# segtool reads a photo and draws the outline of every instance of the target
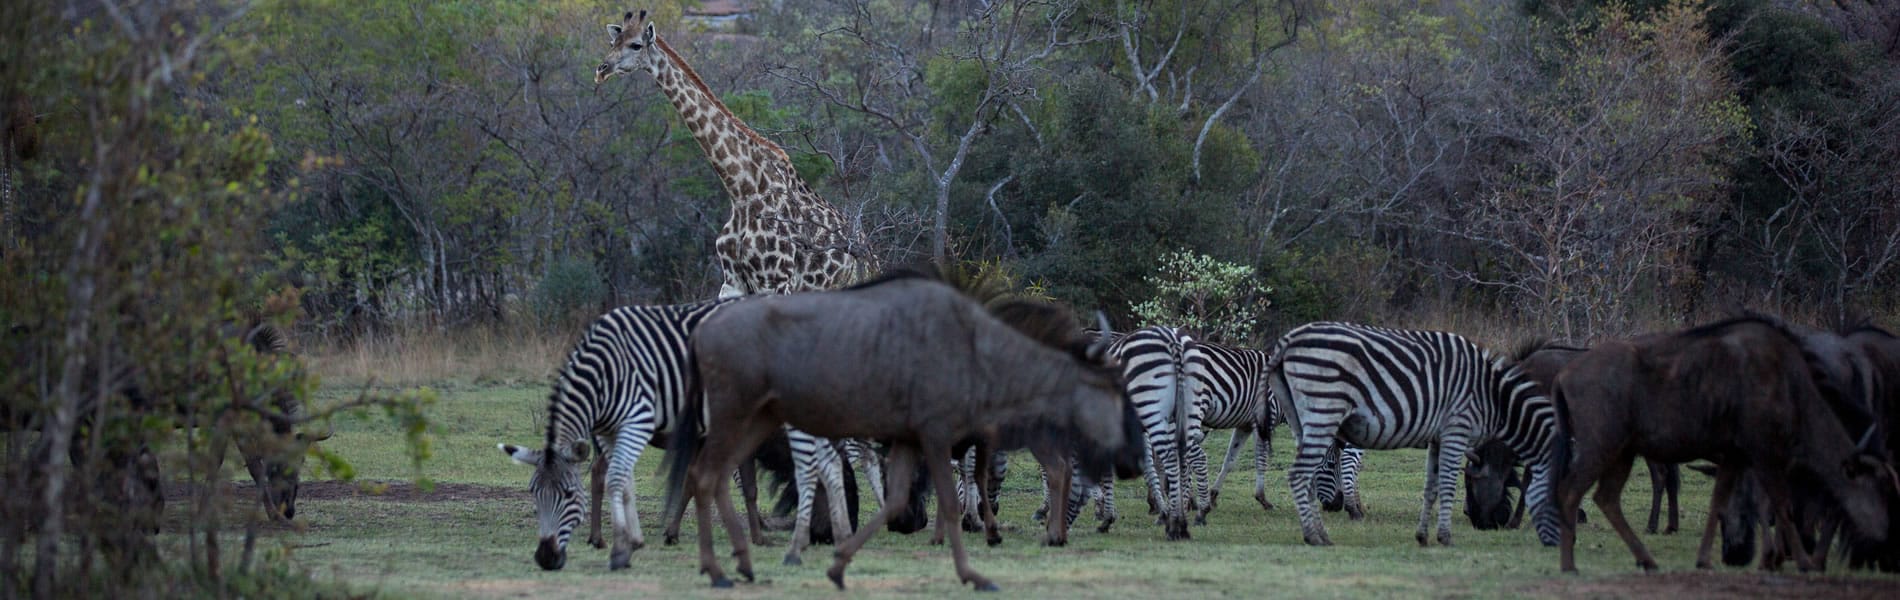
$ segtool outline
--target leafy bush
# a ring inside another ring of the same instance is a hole
[[[1270,303],[1266,296],[1273,291],[1260,283],[1253,267],[1220,261],[1210,256],[1187,251],[1176,251],[1163,256],[1156,271],[1143,279],[1158,293],[1153,298],[1134,304],[1130,311],[1145,323],[1183,327],[1198,333],[1208,340],[1223,343],[1251,343],[1261,314]]]
[[[605,283],[593,262],[575,257],[564,257],[551,264],[543,278],[537,284],[533,294],[532,303],[535,316],[543,327],[560,327],[591,315],[599,310],[607,295]]]

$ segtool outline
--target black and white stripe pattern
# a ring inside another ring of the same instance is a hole
[[[1269,366],[1270,382],[1299,443],[1298,455],[1288,475],[1307,544],[1331,545],[1313,501],[1315,476],[1336,437],[1366,449],[1431,448],[1417,540],[1425,545],[1436,503],[1439,543],[1449,545],[1452,508],[1461,461],[1471,448],[1494,438],[1505,440],[1533,469],[1533,480],[1526,494],[1536,509],[1538,534],[1545,544],[1555,544],[1558,531],[1555,512],[1546,509],[1551,497],[1551,445],[1557,433],[1553,404],[1540,387],[1505,360],[1453,333],[1389,329],[1342,323],[1313,323],[1291,330],[1277,341]]]
[[[1337,440],[1332,448],[1328,451],[1325,466],[1319,471],[1315,484],[1317,499],[1325,510],[1331,512],[1345,510],[1352,520],[1363,519],[1364,509],[1356,484],[1356,478],[1363,462],[1364,450]]]
[[[1196,350],[1194,340],[1179,329],[1151,325],[1114,339],[1108,351],[1122,366],[1127,391],[1147,435],[1152,466],[1147,477],[1150,496],[1161,500],[1162,515],[1170,540],[1188,539],[1187,512],[1193,503],[1190,458],[1199,441],[1192,437],[1200,427],[1200,414],[1186,373]],[[1103,505],[1099,510],[1105,521],[1113,522],[1115,515],[1111,488],[1098,490]],[[1080,510],[1079,504],[1071,503],[1070,514]],[[1202,506],[1206,502],[1203,494],[1199,499]]]
[[[689,340],[693,329],[733,298],[681,305],[620,307],[596,318],[570,355],[557,377],[550,399],[545,448],[539,452],[504,444],[500,448],[516,460],[538,467],[530,484],[539,514],[541,546],[536,555],[544,568],[560,568],[571,533],[582,519],[585,496],[578,484],[578,468],[590,443],[600,448],[607,460],[605,491],[615,535],[610,567],[626,567],[632,551],[644,546],[631,477],[638,458],[657,433],[671,433],[686,400],[692,366]],[[809,522],[813,492],[821,481],[836,498],[842,498],[842,465],[829,443],[789,429],[798,487],[801,525]],[[832,502],[834,524],[844,519],[843,502]],[[793,552],[803,545],[794,540]]]
[[[1272,509],[1265,496],[1265,476],[1271,454],[1270,428],[1262,435],[1253,435],[1260,423],[1273,423],[1276,415],[1267,390],[1266,366],[1269,356],[1262,351],[1224,346],[1200,340],[1190,355],[1188,374],[1201,417],[1198,424],[1190,434],[1190,450],[1195,480],[1199,483],[1197,524],[1205,524],[1205,518],[1214,505],[1240,447],[1250,438],[1256,440],[1255,459],[1256,483],[1254,497],[1265,508]],[[1220,471],[1211,486],[1207,484],[1207,456],[1202,444],[1208,429],[1235,429]]]

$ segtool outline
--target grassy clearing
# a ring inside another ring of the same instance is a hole
[[[1539,546],[1530,530],[1480,532],[1456,515],[1455,547],[1419,548],[1412,540],[1423,482],[1424,451],[1372,452],[1362,482],[1370,519],[1353,523],[1337,512],[1325,515],[1337,547],[1312,548],[1302,545],[1282,470],[1289,446],[1282,429],[1267,490],[1277,509],[1265,513],[1251,501],[1252,473],[1229,478],[1223,503],[1188,542],[1168,543],[1146,514],[1135,482],[1123,482],[1118,490],[1125,518],[1106,534],[1095,533],[1092,514],[1086,514],[1066,548],[1043,548],[1029,515],[1040,499],[1032,460],[1014,459],[1001,508],[1006,540],[1000,547],[970,546],[973,565],[1012,593],[1072,597],[1286,594],[1307,597],[1415,596],[1482,597],[1564,594],[1617,595],[1635,570],[1625,548],[1598,518],[1583,526],[1579,554],[1583,578],[1559,577],[1556,550]],[[821,546],[806,552],[806,567],[780,566],[786,533],[768,535],[777,545],[754,552],[760,582],[714,594],[697,573],[690,521],[685,547],[659,546],[659,481],[653,476],[664,454],[651,449],[640,460],[638,505],[651,545],[635,554],[631,570],[609,574],[606,551],[575,543],[564,571],[543,573],[532,561],[535,527],[525,467],[513,464],[494,448],[495,442],[538,443],[547,389],[540,385],[483,386],[453,383],[440,388],[441,401],[432,412],[440,430],[425,475],[453,490],[445,501],[407,494],[322,497],[306,491],[299,518],[307,531],[284,538],[297,564],[325,579],[335,578],[361,590],[420,597],[574,597],[610,594],[742,597],[833,595],[823,574],[830,552]],[[927,546],[925,535],[880,534],[860,553],[847,578],[855,596],[959,593],[946,549]],[[340,421],[328,448],[350,458],[364,481],[402,480],[414,475],[392,428],[378,420]],[[1690,473],[1684,481],[1684,534],[1644,537],[1668,570],[1689,570],[1709,491],[1708,479]],[[1626,498],[1626,513],[1638,522],[1646,516],[1649,486],[1639,471]],[[1223,431],[1207,440],[1216,461],[1228,438]],[[722,534],[715,537],[722,557],[728,550]],[[327,391],[335,398],[353,391]]]

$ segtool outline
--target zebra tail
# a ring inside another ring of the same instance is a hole
[[[1185,364],[1189,349],[1196,343],[1191,340],[1184,340],[1177,354],[1172,359],[1171,395],[1174,405],[1173,409],[1175,425],[1174,429],[1175,465],[1177,473],[1176,489],[1185,497],[1191,497],[1191,489],[1190,462],[1188,458],[1190,413],[1194,399],[1185,380],[1186,374]]]
[[[686,401],[679,413],[679,421],[675,426],[665,456],[667,475],[665,491],[665,515],[681,514],[686,500],[684,490],[689,469],[703,443],[704,398],[699,367],[696,359],[689,361]]]

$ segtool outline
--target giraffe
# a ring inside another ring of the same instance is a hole
[[[732,200],[731,213],[716,241],[717,256],[724,275],[721,297],[836,289],[862,278],[877,267],[862,236],[854,233],[840,212],[821,198],[799,177],[784,150],[733,115],[676,51],[658,36],[645,10],[625,13],[622,24],[608,26],[613,39],[608,54],[595,73],[596,86],[616,75],[640,70],[651,74],[696,139]]]
[[[625,13],[621,24],[609,25],[611,40],[609,52],[594,72],[597,87],[613,76],[638,70],[652,75],[702,149],[732,201],[731,212],[714,246],[724,276],[719,298],[756,294],[779,294],[839,288],[863,278],[878,268],[863,237],[854,233],[840,212],[813,192],[798,174],[784,150],[746,125],[726,107],[676,51],[659,37],[644,11]],[[805,526],[817,487],[822,482],[830,499],[834,539],[841,540],[848,529],[841,475],[846,466],[837,452],[813,455],[811,469],[800,468],[798,519],[785,563],[795,565],[809,534]],[[787,427],[793,448],[815,448],[832,443]]]

